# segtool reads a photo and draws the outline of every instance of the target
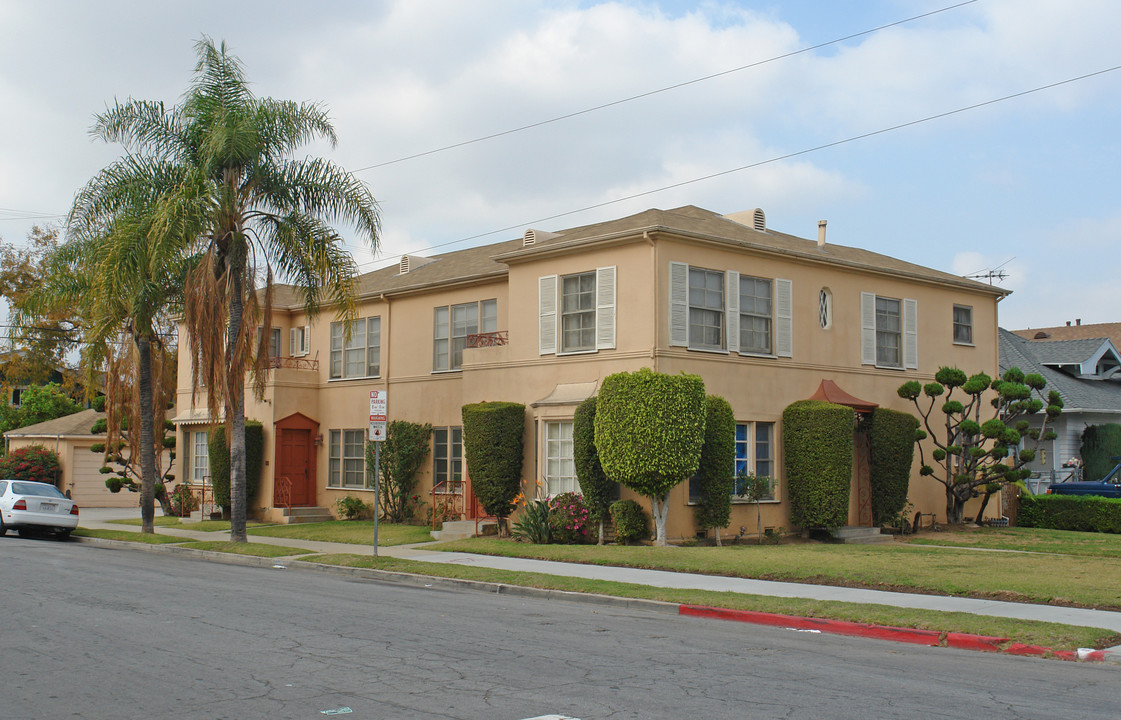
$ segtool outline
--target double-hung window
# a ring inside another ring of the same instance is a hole
[[[739,328],[740,332],[739,349],[741,353],[771,354],[772,349],[773,286],[771,280],[741,275],[739,279]]]
[[[574,425],[572,421],[554,421],[545,423],[546,440],[545,477],[545,494],[550,497],[566,492],[580,492],[575,470],[573,442],[573,429]]]
[[[757,477],[770,479],[770,490],[761,500],[775,500],[776,494],[774,451],[774,422],[736,423],[736,449],[735,470],[736,478],[733,488],[733,497],[743,499],[747,494],[747,488],[741,485],[741,476],[751,474]]]
[[[688,338],[690,348],[718,350],[724,349],[724,273],[716,271],[690,267],[688,280],[689,324]]]
[[[276,358],[280,357],[281,351],[281,328],[277,327],[271,327],[268,338],[268,354],[269,358]],[[264,330],[263,326],[258,326],[257,333],[257,339],[259,345],[261,343]]]
[[[862,364],[895,369],[918,369],[918,339],[917,300],[905,298],[900,299],[881,296],[871,293],[861,293],[861,319],[862,325],[861,350]]]
[[[539,354],[588,353],[606,349],[614,349],[616,344],[616,266],[609,266],[570,275],[552,275],[539,277]]]
[[[437,493],[454,493],[459,491],[462,480],[462,428],[457,426],[433,428],[433,486]]]
[[[953,342],[957,344],[973,345],[973,330],[972,307],[954,304],[953,309]]]
[[[330,369],[330,379],[374,377],[380,376],[380,316],[351,320],[349,328],[349,340],[345,336],[345,327],[343,322],[335,322],[331,324]]]
[[[468,335],[497,332],[497,301],[493,299],[476,302],[437,307],[434,311],[433,371],[461,370],[462,366],[463,351],[466,347]]]
[[[208,435],[207,431],[192,431],[191,458],[192,482],[196,484],[203,484],[209,475]]]
[[[345,429],[329,431],[329,457],[328,486],[334,488],[365,489],[371,486],[367,479],[365,458],[366,430],[358,429]]]

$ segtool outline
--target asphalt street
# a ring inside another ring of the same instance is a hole
[[[569,602],[399,585],[302,571],[222,565],[176,556],[9,537],[0,539],[0,605],[4,618],[0,635],[0,718],[317,718],[334,711],[355,718],[445,718],[515,720],[551,715],[579,718],[1055,718],[1116,717],[1116,668],[895,644]]]

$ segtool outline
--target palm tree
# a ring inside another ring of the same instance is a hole
[[[68,218],[67,241],[52,254],[46,280],[16,312],[16,324],[25,324],[46,310],[76,307],[83,319],[83,361],[92,382],[94,373],[110,359],[127,359],[115,367],[135,368],[136,378],[109,378],[109,385],[124,385],[127,398],[116,392],[107,392],[108,431],[107,444],[113,453],[120,440],[121,417],[129,416],[131,427],[140,427],[140,434],[129,433],[130,457],[140,459],[142,532],[154,533],[154,498],[157,479],[157,458],[163,449],[155,434],[156,421],[162,422],[169,397],[162,380],[164,362],[153,363],[153,349],[163,357],[160,328],[167,326],[170,313],[180,308],[183,282],[189,262],[182,253],[182,239],[155,234],[152,223],[160,200],[176,174],[172,168],[159,168],[138,158],[126,157],[100,172],[79,194]],[[123,334],[131,341],[132,349],[123,353],[115,347]]]
[[[191,238],[201,260],[184,287],[184,316],[192,359],[192,386],[205,382],[208,408],[212,419],[224,413],[231,455],[231,540],[245,543],[245,375],[253,369],[257,397],[262,395],[267,371],[253,366],[255,328],[260,318],[269,323],[273,274],[301,289],[308,316],[314,316],[325,301],[337,307],[345,317],[354,317],[356,266],[330,222],[348,222],[376,251],[379,240],[380,223],[377,204],[365,184],[329,161],[317,158],[293,159],[292,154],[306,143],[323,138],[333,146],[337,139],[324,109],[318,105],[254,97],[238,60],[204,36],[196,45],[198,57],[194,78],[181,103],[168,110],[162,103],[131,100],[99,115],[93,134],[108,142],[117,142],[160,165],[183,168],[185,177],[161,200],[153,227],[161,237]],[[263,276],[264,290],[259,297],[257,283]]]

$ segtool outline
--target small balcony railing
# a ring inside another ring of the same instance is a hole
[[[271,369],[279,369],[277,368],[304,370],[319,370],[318,359],[305,358],[281,357],[269,357],[267,366]]]
[[[508,330],[494,332],[470,334],[466,336],[466,348],[477,348],[503,346],[508,345]]]

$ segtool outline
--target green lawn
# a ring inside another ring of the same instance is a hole
[[[204,520],[197,522],[183,522],[180,518],[172,516],[156,516],[153,524],[158,527],[172,527],[203,532],[229,531],[231,522],[222,520]],[[109,521],[116,524],[139,526],[143,523],[141,519],[121,519]],[[262,522],[248,521],[247,528],[262,526]]]
[[[1012,527],[1008,528],[987,528],[967,529],[944,533],[927,533],[910,538],[906,542],[912,545],[933,545],[1021,551],[1112,558],[1121,558],[1121,535],[1113,534]]]
[[[1011,641],[1048,647],[1058,650],[1072,650],[1082,647],[1105,648],[1121,643],[1121,636],[1109,630],[961,613],[938,612],[879,605],[751,595],[726,592],[668,589],[633,584],[466,566],[429,563],[385,557],[347,554],[316,556],[302,559],[314,562],[351,567],[362,567],[440,577],[447,577],[541,588],[725,608],[835,619],[900,627],[909,627],[947,632],[962,632],[1007,638]]]
[[[261,535],[265,536],[372,546],[374,526],[373,520],[357,520],[355,521],[334,521],[315,523],[300,523],[289,525],[260,526],[249,530],[249,535]],[[378,546],[388,546],[432,541],[429,527],[425,526],[395,524],[380,521],[378,531]]]
[[[307,549],[259,543],[234,543],[226,541],[214,541],[192,542],[188,541],[183,547],[198,550],[274,558],[273,557],[308,555],[312,554]]]
[[[164,534],[150,534],[121,530],[88,529],[79,527],[72,532],[74,536],[97,538],[154,544],[169,544],[190,542],[191,538],[180,537]]]
[[[877,545],[808,544],[708,547],[593,546],[538,545],[488,538],[478,538],[435,545],[433,549],[596,564],[637,567],[706,574],[938,594],[1121,610],[1121,558],[986,552],[900,543]]]

